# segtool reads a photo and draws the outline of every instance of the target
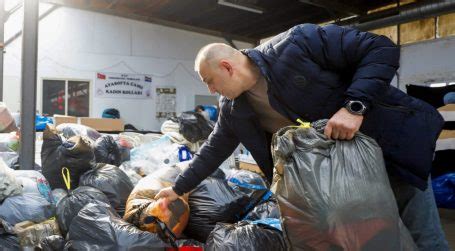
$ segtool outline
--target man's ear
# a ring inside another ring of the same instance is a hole
[[[219,65],[221,69],[224,69],[228,71],[229,75],[231,75],[232,77],[233,72],[233,68],[230,62],[226,60],[220,60]]]

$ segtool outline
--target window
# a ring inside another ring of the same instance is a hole
[[[58,80],[44,79],[43,82],[43,106],[42,104],[43,113],[52,116],[56,114],[72,116],[85,117],[89,117],[90,97],[90,81]]]

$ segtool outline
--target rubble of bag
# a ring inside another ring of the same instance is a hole
[[[27,221],[19,223],[14,226],[15,232],[18,236],[20,245],[24,248],[28,247],[32,248],[39,245],[41,241],[45,238],[49,236],[56,235],[61,235],[59,230],[58,225],[55,219],[51,219],[43,222],[38,223],[30,222],[32,221]]]
[[[116,166],[102,163],[96,165],[94,169],[88,171],[81,176],[79,184],[82,186],[88,186],[96,188],[103,192],[107,197],[112,207],[121,215],[123,215],[125,211],[125,206],[127,199],[134,187],[129,178],[125,173]]]
[[[210,134],[213,130],[214,127],[213,122],[206,120],[201,114],[194,112],[184,112],[177,118],[179,125],[179,133],[187,140],[192,143],[195,143],[199,141],[207,139]]]
[[[68,241],[65,247],[66,250],[155,250],[162,250],[170,245],[162,240],[158,234],[154,234],[137,229],[134,225],[126,222],[119,217],[108,204],[99,204],[89,203],[83,208],[73,220],[68,233]]]
[[[108,135],[104,135],[97,139],[95,143],[94,150],[96,161],[98,163],[104,163],[113,165],[118,166],[121,164],[121,154],[117,144],[112,136]]]
[[[64,250],[64,247],[66,242],[64,238],[60,235],[50,235],[52,236],[48,236],[42,239],[38,246],[42,251],[59,251]]]
[[[109,203],[109,201],[105,194],[98,189],[86,186],[80,186],[74,190],[70,191],[67,196],[60,200],[56,208],[56,215],[60,230],[64,236],[68,231],[70,226],[73,219],[83,207],[89,203]]]
[[[56,129],[58,132],[62,133],[63,137],[68,138],[70,138],[74,136],[83,136],[87,137],[93,141],[96,141],[100,136],[101,138],[101,134],[95,130],[87,126],[78,124],[68,123],[64,123],[57,126]]]
[[[52,189],[61,188],[67,189],[62,173],[62,168],[68,168],[70,175],[70,184],[73,189],[78,186],[80,176],[85,172],[95,166],[95,160],[94,151],[91,142],[83,136],[77,136],[67,139],[58,134],[52,127],[48,126],[43,134],[43,142],[41,154],[42,162],[42,174],[46,177],[52,188]]]
[[[162,222],[178,237],[183,231],[187,225],[189,214],[189,207],[185,199],[179,198],[172,202],[162,198],[158,200],[154,199],[155,195],[162,189],[173,185],[176,178],[182,170],[177,166],[173,166],[171,167],[164,167],[140,180],[131,193],[127,201],[124,219],[138,227],[142,230],[154,233],[160,232],[160,226],[158,221],[153,219],[157,219]]]
[[[432,186],[435,197],[436,202],[438,207],[443,208],[448,208],[455,209],[455,173],[449,173],[432,180]]]
[[[146,161],[150,163],[152,168],[156,168],[164,166],[171,166],[179,162],[179,158],[178,153],[181,146],[177,144],[172,143],[168,136],[163,136],[158,140],[148,143],[136,147],[131,150],[131,162],[140,161]],[[144,173],[147,175],[148,173]]]
[[[244,216],[240,215],[251,202],[250,198],[246,194],[237,192],[229,186],[226,180],[210,177],[208,177],[192,191],[190,192],[188,202],[190,209],[190,215],[188,224],[185,230],[185,235],[201,242],[205,242],[208,236],[218,222],[229,223],[234,223],[238,221]]]
[[[278,201],[283,222],[284,230],[293,250],[307,249],[315,250],[401,250],[401,246],[413,245],[412,241],[403,244],[401,235],[410,234],[401,232],[399,227],[400,219],[395,199],[389,183],[381,149],[373,139],[359,133],[350,141],[336,141],[328,140],[323,133],[323,127],[319,123],[320,132],[313,128],[297,128],[289,127],[281,129],[274,137],[272,143],[273,155],[277,178],[274,188]]]
[[[0,102],[0,132],[3,133],[8,133],[13,131],[17,131],[18,129],[16,126],[15,120],[14,119],[6,105],[2,102]]]
[[[280,214],[279,207],[277,201],[273,198],[270,199],[258,205],[245,216],[244,220],[251,220],[251,221],[269,218],[273,218],[278,219],[280,218]]]
[[[230,251],[245,250],[261,251],[268,250],[272,250],[277,251],[282,250],[286,250],[286,246],[284,238],[281,231],[263,224],[254,224],[244,221],[233,224],[218,223],[207,239],[206,248],[207,251],[224,250]]]
[[[11,132],[9,133],[0,133],[0,152],[17,152],[19,149],[19,144],[20,146],[19,139],[20,141],[19,137],[16,132]]]
[[[21,183],[17,180],[13,170],[9,168],[3,160],[0,160],[0,203],[5,199],[8,197],[18,195],[22,193],[22,188]]]

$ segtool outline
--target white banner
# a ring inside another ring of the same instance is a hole
[[[144,99],[152,97],[151,92],[151,87],[152,79],[150,75],[134,74],[106,73],[96,73],[95,89],[95,93],[96,97],[105,98],[125,98]]]

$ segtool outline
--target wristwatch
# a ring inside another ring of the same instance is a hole
[[[358,100],[349,100],[345,102],[344,106],[351,114],[358,115],[364,115],[367,109],[367,108],[363,102]]]

